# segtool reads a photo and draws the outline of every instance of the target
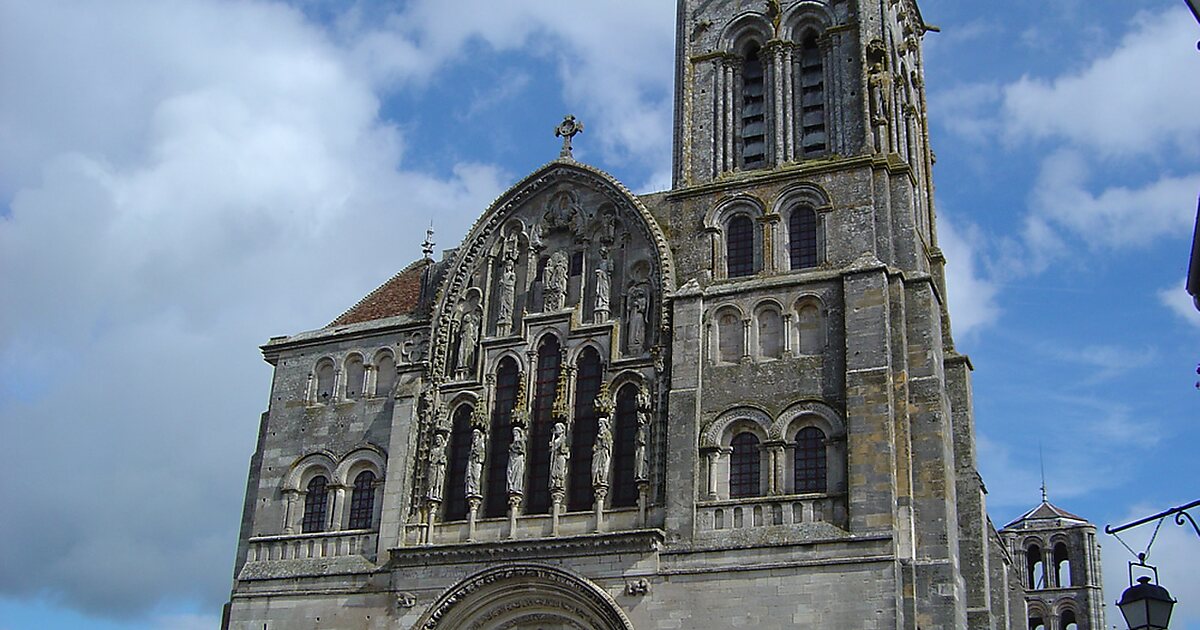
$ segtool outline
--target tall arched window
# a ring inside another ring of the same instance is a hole
[[[315,402],[322,403],[327,403],[331,401],[333,397],[335,374],[335,369],[332,360],[326,359],[322,359],[318,364],[316,368],[316,377]]]
[[[486,517],[501,517],[507,513],[507,469],[512,438],[512,427],[511,418],[519,384],[519,376],[517,364],[512,358],[505,358],[500,362],[496,377],[495,406],[491,420],[489,453],[487,459],[487,481],[484,511]]]
[[[1061,542],[1055,545],[1053,553],[1054,571],[1056,582],[1056,586],[1063,587],[1071,587],[1071,568],[1068,550],[1066,545]]]
[[[627,507],[636,506],[638,502],[638,491],[636,479],[636,443],[638,428],[637,385],[627,384],[618,391],[614,433],[614,441],[612,487],[611,494],[613,507]]]
[[[548,513],[550,509],[549,479],[550,475],[550,457],[549,446],[553,425],[552,411],[561,364],[560,343],[554,335],[548,335],[539,346],[535,394],[528,460],[528,483],[525,495],[525,509],[528,514]]]
[[[1026,561],[1028,580],[1028,587],[1032,590],[1043,589],[1047,587],[1044,558],[1042,550],[1039,545],[1033,544],[1026,549]]]
[[[790,269],[796,270],[818,266],[818,242],[816,213],[812,208],[801,207],[793,210],[789,217],[789,245]]]
[[[742,168],[746,170],[760,169],[766,166],[766,140],[767,126],[766,122],[765,79],[764,67],[760,55],[760,47],[753,43],[745,49],[741,77],[741,136]]]
[[[598,430],[598,421],[594,403],[600,391],[602,372],[600,356],[593,348],[586,348],[577,361],[574,416],[571,440],[571,457],[569,461],[568,490],[567,504],[570,511],[579,511],[592,509],[595,495],[592,483],[591,468],[593,447]]]
[[[450,452],[446,477],[446,488],[444,494],[444,520],[449,521],[465,520],[467,516],[466,475],[472,440],[472,430],[470,419],[473,409],[468,405],[460,405],[454,413],[449,445]]]
[[[826,435],[817,427],[805,427],[799,431],[796,437],[796,444],[794,460],[795,493],[823,493],[827,491],[827,461],[825,445]]]
[[[328,499],[327,478],[321,474],[310,480],[306,489],[302,527],[302,533],[313,533],[325,531],[327,518]]]
[[[727,273],[729,277],[741,277],[755,274],[754,245],[755,238],[753,220],[746,214],[740,213],[729,219],[726,237],[726,253]]]
[[[782,319],[778,311],[771,306],[758,311],[758,350],[760,358],[778,358],[782,356],[783,344],[783,328]]]
[[[1074,611],[1068,609],[1063,612],[1060,618],[1060,627],[1064,630],[1078,630],[1078,625],[1076,615]]]
[[[731,308],[720,311],[717,317],[717,323],[718,329],[717,333],[718,355],[720,361],[726,363],[736,363],[740,361],[743,355],[743,324],[739,313]]]
[[[1047,627],[1043,618],[1039,616],[1034,616],[1029,619],[1029,630],[1046,630]]]
[[[353,486],[348,525],[348,529],[369,529],[373,526],[375,497],[375,486],[376,478],[374,473],[370,471],[363,471],[356,476]]]
[[[393,355],[389,352],[385,351],[380,353],[375,360],[376,368],[376,380],[374,394],[377,397],[385,397],[391,395],[395,386],[397,373],[395,361]]]
[[[823,60],[816,34],[809,34],[802,40],[800,59],[800,114],[801,150],[804,157],[817,156],[826,153],[827,149]]]
[[[345,395],[347,399],[356,399],[362,396],[365,379],[365,371],[362,356],[355,354],[347,358],[345,365],[346,384],[345,387]]]
[[[730,494],[733,498],[758,496],[761,490],[760,477],[761,461],[759,445],[759,439],[752,433],[744,432],[736,435],[732,441],[732,453],[730,457],[730,478],[729,482]]]

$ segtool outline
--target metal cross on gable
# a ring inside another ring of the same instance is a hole
[[[578,134],[584,132],[584,126],[582,122],[577,121],[573,115],[567,115],[561,124],[555,128],[555,136],[563,138],[563,146],[560,154],[560,158],[573,159],[572,148],[573,137]]]

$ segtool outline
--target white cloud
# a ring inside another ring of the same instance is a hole
[[[1180,318],[1193,326],[1200,328],[1200,312],[1193,300],[1192,296],[1187,293],[1181,281],[1180,286],[1164,288],[1157,293],[1161,304],[1166,307]]]
[[[960,232],[958,225],[943,213],[938,218],[938,242],[946,256],[946,290],[951,319],[954,323],[954,332],[962,338],[995,321],[1000,314],[1000,310],[996,303],[997,286],[981,275],[978,265],[977,253],[984,238],[976,227],[968,225],[966,230]]]
[[[1159,13],[1142,12],[1135,18],[1131,30],[1111,53],[1096,60],[1079,72],[1048,79],[1025,77],[1005,89],[1004,110],[1009,141],[1025,143],[1026,139],[1065,139],[1074,145],[1110,156],[1138,156],[1172,149],[1195,155],[1200,137],[1200,118],[1195,115],[1196,102],[1200,102],[1200,68],[1195,59],[1195,23],[1181,6]]]
[[[0,134],[0,182],[11,193],[10,214],[0,216],[0,284],[6,291],[0,322],[0,454],[11,472],[0,486],[0,539],[23,542],[0,546],[0,594],[12,597],[47,596],[75,609],[117,617],[143,615],[169,601],[191,601],[211,610],[227,595],[247,464],[270,375],[254,348],[271,335],[320,326],[410,261],[422,236],[408,229],[436,215],[443,233],[460,234],[510,179],[489,166],[464,164],[442,179],[404,170],[403,140],[380,116],[375,87],[350,68],[347,55],[291,8],[258,2],[128,0],[97,5],[59,2],[5,3],[0,16],[0,94]]]

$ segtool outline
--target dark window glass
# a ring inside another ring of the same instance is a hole
[[[444,497],[444,520],[449,521],[465,520],[467,515],[467,504],[465,483],[472,438],[472,428],[469,421],[473,410],[469,405],[462,405],[455,411],[450,438],[450,452]]]
[[[746,432],[735,436],[732,441],[732,452],[730,460],[730,495],[735,498],[742,497],[751,497],[760,495],[760,471],[761,465],[759,449],[759,440],[754,434]]]
[[[726,238],[728,277],[737,277],[751,275],[755,272],[754,257],[754,229],[753,220],[745,214],[738,214],[729,221]]]
[[[801,112],[801,150],[804,156],[815,156],[826,152],[827,140],[825,117],[824,74],[822,56],[815,36],[808,36],[801,45],[800,108]]]
[[[796,208],[789,217],[789,242],[790,264],[792,270],[814,267],[818,264],[817,231],[816,212],[810,208]]]
[[[308,483],[305,498],[302,532],[306,534],[325,531],[328,502],[327,478],[323,476],[316,476]]]
[[[614,507],[627,507],[636,506],[638,501],[638,490],[635,477],[636,435],[638,430],[637,387],[631,384],[621,388],[618,393],[614,434],[614,442],[612,488],[612,502]]]
[[[741,114],[742,132],[742,167],[748,170],[763,168],[766,164],[766,118],[764,68],[759,56],[760,50],[755,44],[746,51],[742,71],[742,110]]]
[[[349,529],[369,529],[373,526],[376,476],[370,471],[364,471],[357,475],[354,482],[348,526]]]
[[[569,272],[569,276],[578,276],[583,274],[584,256],[583,252],[576,252],[570,257]]]
[[[820,429],[813,427],[806,427],[797,433],[794,461],[795,486],[797,493],[822,493],[827,491],[827,462],[825,445],[826,437]]]
[[[485,504],[485,517],[500,517],[507,514],[507,469],[512,438],[512,430],[511,417],[517,393],[519,377],[517,364],[512,358],[502,360],[497,371],[495,399],[495,406],[491,420],[489,453],[487,461],[487,480]]]
[[[535,394],[529,452],[527,456],[528,468],[528,483],[525,496],[525,508],[527,513],[533,514],[548,513],[550,509],[549,479],[550,459],[549,445],[553,426],[552,410],[561,363],[560,345],[556,337],[549,336],[541,343],[538,354],[537,377],[535,383]]]
[[[600,390],[602,376],[600,356],[596,351],[589,348],[582,353],[577,362],[574,417],[571,440],[571,458],[569,462],[569,473],[568,510],[573,511],[587,510],[593,508],[594,498],[591,470],[593,447],[598,430],[598,421],[594,405],[595,399]]]
[[[539,281],[539,282],[544,280],[544,273],[550,257],[544,256],[539,258],[535,277],[535,281]]]

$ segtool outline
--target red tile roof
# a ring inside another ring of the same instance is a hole
[[[410,314],[417,310],[420,302],[422,278],[425,269],[432,261],[424,259],[414,262],[373,291],[328,325],[339,326]]]

